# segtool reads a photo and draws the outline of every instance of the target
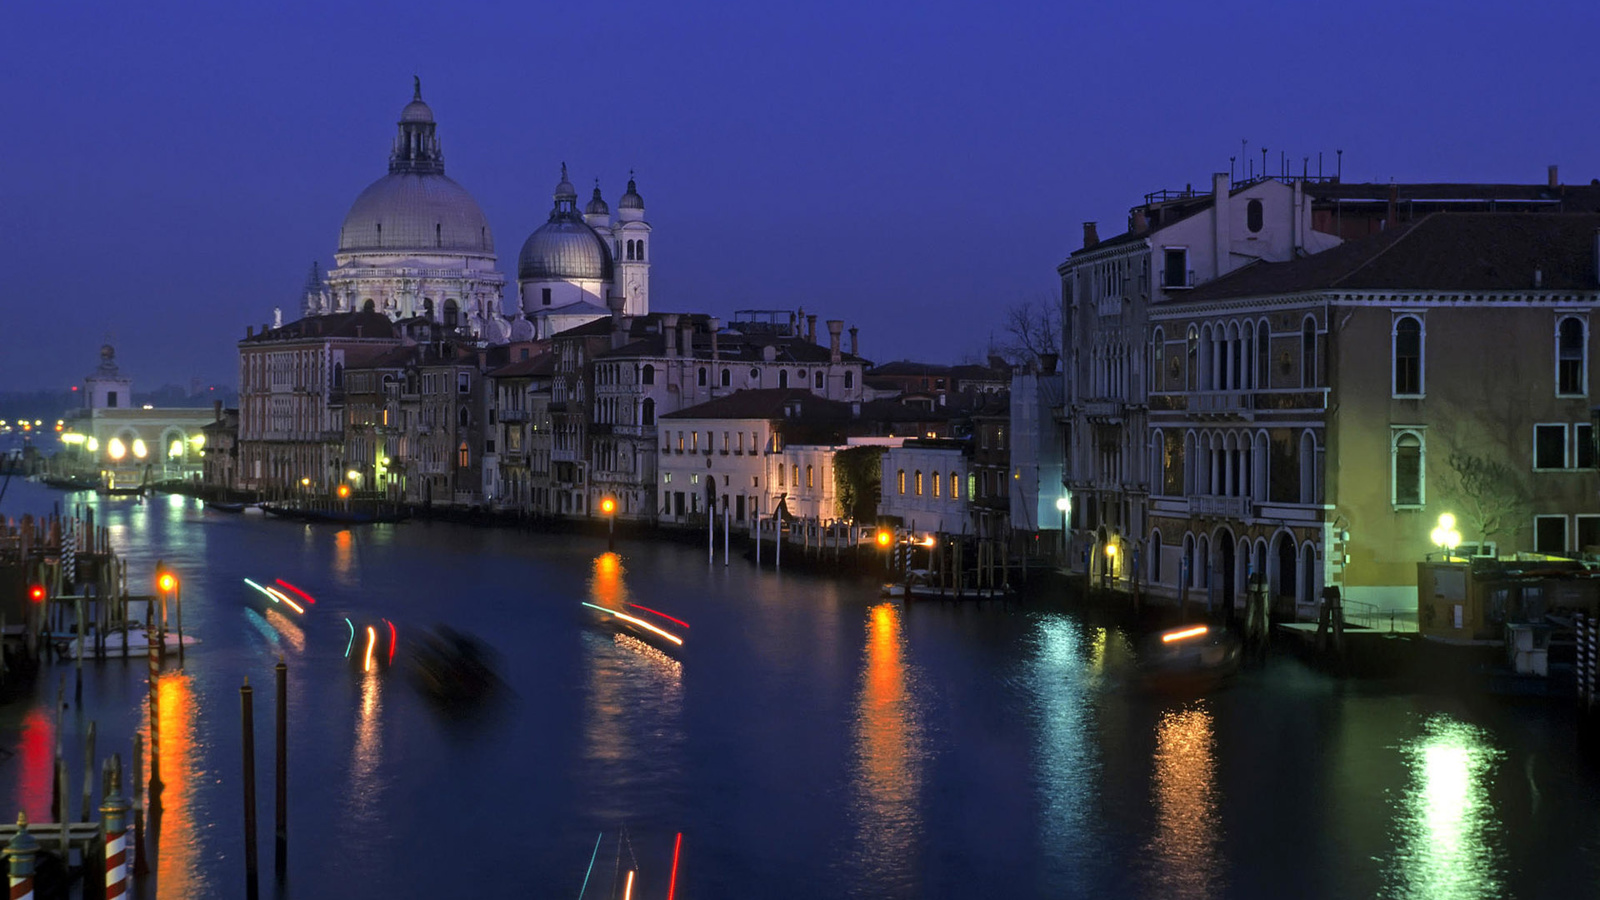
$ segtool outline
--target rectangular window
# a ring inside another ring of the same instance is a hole
[[[1595,469],[1595,450],[1593,438],[1593,427],[1591,423],[1577,423],[1573,425],[1574,439],[1574,449],[1573,458],[1575,462],[1574,467],[1578,469]]]
[[[792,468],[792,483],[797,489],[800,485],[800,473],[798,464],[794,464]]]
[[[1577,515],[1576,520],[1576,550],[1581,554],[1600,553],[1600,515]]]
[[[725,454],[729,452],[729,448],[730,436],[729,432],[725,431],[723,433],[723,441],[722,452]]]
[[[1534,426],[1534,450],[1533,469],[1538,470],[1558,470],[1567,468],[1566,450],[1567,437],[1565,424],[1540,424]]]
[[[663,474],[663,484],[670,484],[672,481],[672,472],[668,472]]]
[[[684,433],[680,430],[677,434],[676,452],[681,454],[684,449]]]
[[[1566,556],[1568,551],[1567,534],[1567,517],[1559,515],[1553,516],[1535,516],[1534,531],[1535,552],[1555,556]]]
[[[786,467],[780,463],[777,466],[777,474],[778,478],[777,483],[779,487],[784,487],[786,484]]]
[[[1187,248],[1174,248],[1170,247],[1164,249],[1163,257],[1164,265],[1162,276],[1162,287],[1167,288],[1184,288],[1192,286],[1187,266],[1188,254]]]
[[[466,372],[460,372],[458,375],[458,392],[463,394],[470,393],[470,374]]]

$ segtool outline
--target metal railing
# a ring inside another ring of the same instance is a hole
[[[1373,604],[1344,598],[1341,602],[1346,623],[1374,631],[1393,633],[1415,633],[1419,631],[1416,610],[1382,610]]]

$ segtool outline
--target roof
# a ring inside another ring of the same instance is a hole
[[[1256,263],[1169,300],[1168,304],[1323,290],[1405,290],[1502,292],[1600,290],[1600,274],[1596,261],[1600,214],[1528,213],[1435,213],[1408,225],[1396,227],[1364,240],[1348,243],[1302,259],[1278,263]]]
[[[396,337],[392,322],[386,315],[375,312],[358,311],[305,317],[285,324],[276,328],[264,329],[259,333],[246,338],[240,343],[254,343],[270,341],[340,338],[392,339]]]
[[[487,377],[498,378],[532,377],[553,374],[555,367],[556,353],[547,351],[542,353],[535,354],[525,359],[518,360],[487,372]]]
[[[805,389],[780,388],[776,389],[746,389],[662,416],[663,419],[774,419],[787,418],[785,410],[790,404],[799,403],[800,417],[838,419],[853,417],[849,404],[820,397]]]

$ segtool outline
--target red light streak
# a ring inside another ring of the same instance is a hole
[[[686,628],[690,627],[688,623],[671,615],[633,603],[629,602],[626,604],[633,608],[648,612],[678,624]]]
[[[682,841],[682,833],[678,832],[675,842],[672,868],[669,884],[669,892],[667,896],[667,900],[673,900],[675,893],[675,889],[679,863],[679,859]]]
[[[315,604],[315,599],[303,590],[289,583],[282,579],[276,579],[275,583],[286,588],[302,598],[309,604]]]
[[[388,624],[391,635],[391,640],[388,657],[388,663],[392,665],[395,652],[395,648],[397,639],[397,632],[393,623],[384,618],[385,623]]]

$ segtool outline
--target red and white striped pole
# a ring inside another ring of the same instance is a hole
[[[18,832],[7,844],[3,852],[7,860],[9,880],[9,897],[13,900],[34,900],[34,887],[35,859],[39,849],[39,843],[27,830],[27,819],[25,813],[18,813]]]
[[[110,793],[101,806],[105,863],[105,900],[116,900],[126,894],[128,869],[127,862],[127,815],[129,804],[123,794],[120,755],[113,757]]]

